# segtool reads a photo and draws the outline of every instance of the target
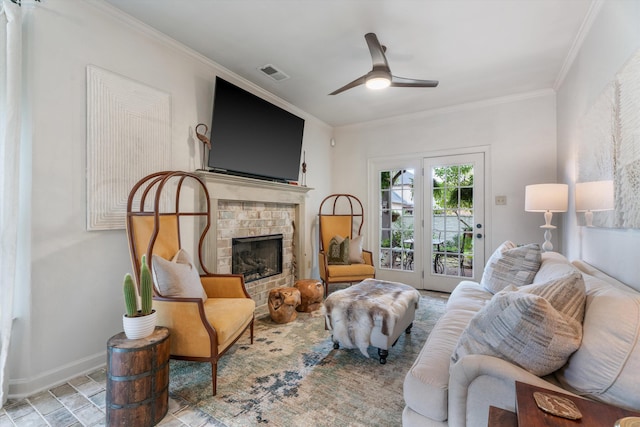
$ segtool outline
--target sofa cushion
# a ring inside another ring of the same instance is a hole
[[[451,355],[461,334],[475,313],[476,310],[448,309],[435,325],[420,353],[407,373],[403,385],[403,394],[406,404],[415,412],[436,421],[446,421],[448,414],[449,364]]]
[[[510,285],[520,286],[531,284],[541,264],[541,252],[538,244],[530,244],[522,246],[516,246],[512,241],[505,241],[496,249],[487,262],[481,281],[481,283],[489,292],[494,293],[498,292]]]
[[[564,276],[577,270],[568,260],[566,257],[556,252],[543,252],[541,255],[541,264],[539,269],[534,278],[533,283],[544,283],[550,280]]]
[[[584,309],[585,293],[584,282],[580,273],[576,272],[545,284],[520,288],[516,290],[505,290],[495,295],[488,304],[474,316],[460,338],[451,358],[453,363],[468,354],[483,354],[497,357],[511,362],[538,376],[546,375],[555,371],[564,365],[571,354],[579,347],[582,336],[581,317]]]
[[[471,310],[475,312],[479,311],[494,295],[490,293],[483,287],[479,283],[471,281],[463,280],[454,288],[447,301],[447,310],[458,309],[467,310]]]
[[[152,255],[152,272],[154,279],[154,283],[159,294],[166,297],[193,298],[200,298],[204,301],[208,299],[201,282],[199,273],[192,260],[190,255],[184,250],[180,249],[175,255],[171,261],[166,260],[160,256]]]
[[[555,374],[558,380],[568,389],[591,398],[640,412],[640,294],[629,290],[624,290],[620,286],[614,287],[595,277],[583,273],[587,289],[587,296],[582,343],[580,347],[570,358],[565,367]]]

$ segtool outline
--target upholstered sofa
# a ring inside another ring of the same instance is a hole
[[[533,279],[533,285],[546,283],[578,271],[583,279],[585,296],[581,317],[578,346],[560,368],[543,376],[536,375],[518,365],[495,355],[460,352],[461,336],[469,335],[468,326],[477,320],[479,311],[486,312],[493,299],[504,298],[503,292],[492,293],[479,283],[463,280],[450,295],[444,315],[438,321],[423,348],[405,378],[403,391],[406,405],[402,417],[404,427],[417,426],[487,426],[489,405],[515,412],[515,380],[559,391],[563,391],[633,410],[640,411],[640,292],[630,288],[581,261],[570,262],[560,254],[551,252],[541,254],[541,263]]]

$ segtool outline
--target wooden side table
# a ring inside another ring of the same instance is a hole
[[[490,427],[518,427],[517,415],[513,412],[500,408],[490,406],[489,410],[488,423],[487,425]]]
[[[162,420],[168,411],[169,355],[170,351],[169,330],[164,327],[156,327],[153,334],[143,339],[128,340],[123,332],[111,337],[108,342],[106,405],[106,416],[107,426],[125,426],[148,427],[154,426]]]
[[[518,427],[539,427],[552,426],[556,427],[599,426],[613,427],[615,422],[621,418],[634,416],[639,417],[640,413],[631,411],[610,405],[581,398],[553,391],[543,388],[520,382],[516,382],[516,403],[518,423]],[[536,404],[533,395],[535,391],[566,397],[574,402],[582,414],[582,418],[578,420],[570,420],[549,414],[541,410]]]

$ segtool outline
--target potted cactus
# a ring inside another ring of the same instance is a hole
[[[127,273],[124,279],[123,289],[126,309],[126,314],[123,315],[123,328],[128,339],[139,339],[144,338],[152,334],[155,328],[156,322],[156,312],[152,308],[152,281],[150,271],[146,261],[146,257],[143,255],[140,276],[140,309],[138,309],[138,298],[136,288],[132,278],[131,274]]]

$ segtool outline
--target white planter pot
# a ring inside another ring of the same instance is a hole
[[[151,314],[145,316],[133,317],[127,317],[127,314],[123,315],[123,326],[125,334],[128,339],[139,339],[147,337],[153,333],[156,325],[156,312],[154,309]]]

